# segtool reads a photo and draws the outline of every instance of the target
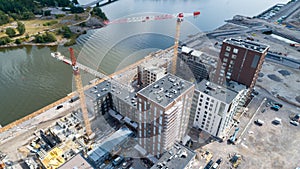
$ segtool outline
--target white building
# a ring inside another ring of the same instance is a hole
[[[216,137],[220,138],[224,138],[227,134],[228,128],[230,128],[233,123],[233,118],[237,111],[239,111],[241,107],[245,102],[245,98],[247,91],[246,87],[242,85],[238,89],[237,87],[234,89],[239,91],[239,92],[219,86],[213,83],[206,80],[202,80],[198,85],[195,90],[193,101],[193,108],[191,111],[191,116],[193,116],[192,125],[194,127],[205,131]]]

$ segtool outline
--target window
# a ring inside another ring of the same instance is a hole
[[[207,97],[207,99],[205,100],[209,101],[211,99]]]
[[[227,57],[229,56],[229,53],[227,52],[225,52],[224,56]]]
[[[255,55],[252,62],[251,67],[252,68],[256,68],[258,64],[260,57],[257,55]]]
[[[230,46],[226,46],[226,51],[230,51],[231,49],[231,47]]]
[[[201,98],[203,98],[203,95],[200,95]]]
[[[237,57],[238,56],[233,54],[232,57],[232,59],[236,59]]]
[[[233,51],[233,53],[237,54],[238,53],[238,49],[234,48]]]
[[[227,58],[223,58],[223,62],[227,62],[229,60]]]

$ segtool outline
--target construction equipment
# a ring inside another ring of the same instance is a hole
[[[115,20],[110,22],[111,21],[106,21],[104,22],[106,25],[111,24],[127,23],[136,22],[143,22],[156,20],[160,20],[177,18],[176,29],[175,39],[174,46],[174,55],[172,59],[172,67],[171,71],[173,75],[174,73],[175,75],[176,71],[177,60],[178,54],[179,40],[180,36],[180,32],[181,22],[183,22],[184,17],[192,16],[196,17],[200,15],[200,12],[198,11],[191,13],[180,13],[173,15],[170,14],[153,16],[145,16],[128,18],[124,18]]]
[[[234,134],[229,138],[231,139],[228,139],[229,142],[233,144],[235,144],[237,134],[239,130],[238,126],[235,130]]]
[[[241,162],[242,158],[241,155],[237,154],[236,154],[230,159],[230,163],[231,162],[233,167],[236,168],[238,167]]]
[[[71,60],[72,61],[72,65],[73,73],[75,77],[76,86],[79,96],[82,111],[83,119],[85,124],[86,132],[87,136],[90,137],[92,136],[92,132],[91,127],[88,116],[88,112],[87,110],[85,97],[84,90],[83,88],[80,74],[79,69],[76,63],[76,57],[75,59],[73,48],[69,48]]]

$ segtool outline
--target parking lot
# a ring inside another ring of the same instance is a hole
[[[299,152],[300,136],[300,126],[291,125],[290,118],[300,111],[292,106],[285,104],[277,111],[270,109],[271,105],[269,105],[270,99],[268,99],[261,107],[253,118],[248,127],[235,146],[226,142],[216,142],[207,145],[202,148],[209,151],[215,156],[211,159],[215,160],[222,157],[223,161],[220,168],[232,168],[232,163],[228,161],[236,154],[241,155],[241,161],[238,167],[244,169],[253,168],[270,169],[268,168],[276,169],[295,168],[300,166],[300,156]],[[281,119],[281,124],[276,125],[271,122],[277,117],[277,118]],[[264,122],[261,126],[253,122],[258,119]],[[246,117],[242,117],[245,121],[249,121],[251,117],[244,116]],[[262,97],[261,93],[260,95],[256,97]]]

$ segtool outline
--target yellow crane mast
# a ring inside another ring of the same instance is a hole
[[[75,78],[76,86],[80,101],[83,118],[86,130],[86,133],[89,138],[92,134],[92,131],[90,123],[88,116],[88,112],[87,110],[85,97],[84,90],[82,84],[81,78],[78,66],[76,64],[76,57],[75,59],[73,48],[69,48],[71,60],[72,62],[73,73]]]

